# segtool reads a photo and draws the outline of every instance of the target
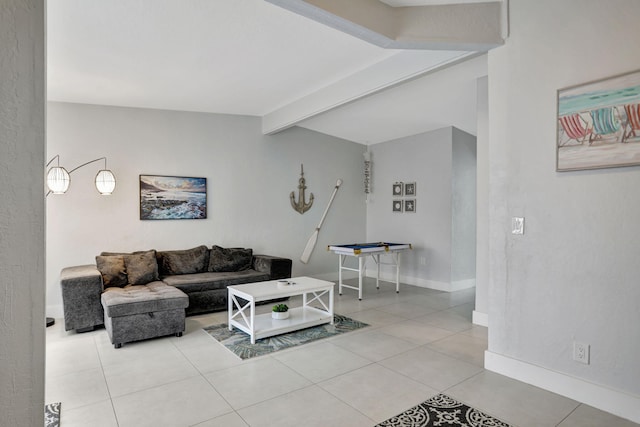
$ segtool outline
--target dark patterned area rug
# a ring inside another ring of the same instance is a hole
[[[61,402],[56,402],[58,403],[53,403],[45,405],[45,427],[60,427],[60,416]]]
[[[510,425],[499,420],[476,409],[468,406],[450,397],[443,394],[439,394],[410,409],[379,424],[375,427],[437,427],[441,426],[460,427],[510,427]]]
[[[262,339],[256,340],[256,344],[251,344],[249,335],[235,328],[231,331],[228,330],[228,324],[224,323],[203,328],[210,335],[243,360],[296,346],[359,329],[369,325],[342,315],[334,314],[334,325],[326,324]]]

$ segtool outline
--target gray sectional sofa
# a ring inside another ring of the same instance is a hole
[[[61,283],[64,313],[65,329],[83,332],[102,324],[106,326],[113,344],[118,347],[125,342],[172,334],[180,335],[184,329],[184,314],[180,323],[180,312],[186,309],[186,315],[190,315],[227,309],[227,286],[291,277],[292,260],[287,258],[265,255],[254,255],[251,249],[200,246],[192,249],[169,251],[158,251],[152,250],[129,253],[105,252],[96,257],[96,265],[77,266],[64,268],[61,273]]]

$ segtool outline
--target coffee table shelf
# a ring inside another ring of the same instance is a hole
[[[334,318],[333,304],[334,288],[334,283],[307,277],[296,277],[288,280],[295,284],[288,286],[284,289],[279,287],[276,281],[260,282],[242,285],[228,286],[228,323],[230,331],[235,327],[251,336],[251,344],[255,344],[255,340],[327,323],[333,324]],[[255,315],[255,308],[256,302],[292,296],[303,295],[303,306],[289,309],[290,317],[286,319],[273,319],[270,312],[265,314]],[[309,304],[318,303],[322,308],[314,307]],[[240,298],[247,302],[242,303]]]
[[[286,319],[273,319],[270,313],[266,314],[256,315],[254,322],[254,335],[255,339],[259,339],[290,332],[326,323],[332,323],[332,317],[325,311],[310,307],[297,307],[289,310],[290,317]],[[233,325],[251,335],[250,328],[244,327],[238,322]]]

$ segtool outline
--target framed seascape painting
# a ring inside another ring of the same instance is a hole
[[[140,220],[203,219],[207,218],[207,189],[206,178],[147,175],[140,175]]]
[[[557,141],[556,171],[567,171],[640,165],[640,71],[633,72],[567,88],[558,91]]]

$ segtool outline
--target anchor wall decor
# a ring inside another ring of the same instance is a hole
[[[309,201],[307,204],[305,201],[305,192],[306,188],[304,174],[303,170],[303,166],[301,163],[301,172],[299,180],[298,189],[298,202],[295,201],[295,195],[293,190],[290,194],[290,201],[293,208],[295,210],[301,214],[303,214],[310,209],[313,203],[314,199],[313,193],[310,193]]]

